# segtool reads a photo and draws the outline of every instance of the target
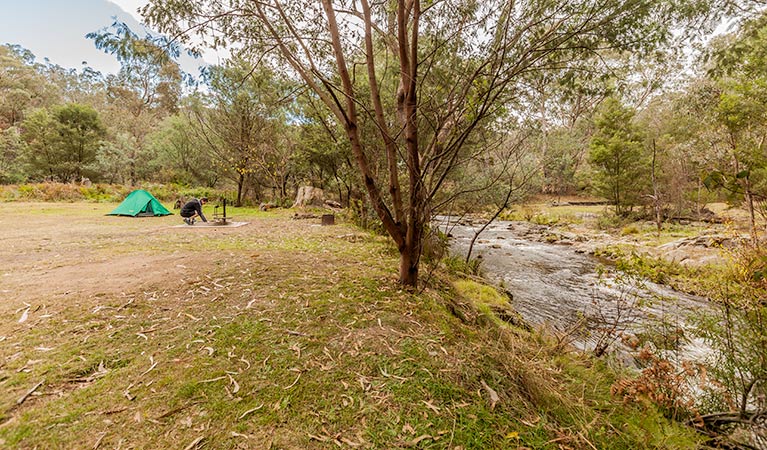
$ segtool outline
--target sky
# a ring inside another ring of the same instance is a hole
[[[84,63],[104,73],[116,73],[119,69],[119,64],[114,56],[105,53],[94,46],[93,41],[85,38],[86,34],[111,25],[115,16],[129,25],[134,32],[139,30],[141,18],[136,10],[148,2],[144,0],[0,0],[0,44],[17,44],[31,51],[36,57],[38,62],[44,62],[47,57],[50,62],[64,67],[80,69]],[[184,57],[181,64],[184,70],[197,74],[197,67],[200,63]]]

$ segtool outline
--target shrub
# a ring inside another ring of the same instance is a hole
[[[597,220],[597,225],[598,229],[605,230],[615,229],[621,227],[626,223],[626,219],[618,215],[611,211],[605,211],[604,213],[600,214]]]
[[[619,380],[612,386],[611,391],[614,395],[621,397],[627,402],[636,403],[642,403],[648,401],[656,405],[666,417],[676,420],[689,419],[697,414],[694,404],[695,393],[705,372],[700,365],[689,362],[684,362],[680,365],[675,364],[667,359],[660,357],[644,347],[638,356],[638,360],[646,366],[637,378]]]
[[[459,273],[471,275],[481,276],[482,271],[481,268],[482,259],[471,259],[466,263],[465,258],[458,256],[450,256],[444,259],[444,263],[447,270],[452,273]]]
[[[634,235],[639,233],[640,231],[636,224],[629,224],[631,225],[624,226],[621,230],[620,234],[624,236],[629,235]]]

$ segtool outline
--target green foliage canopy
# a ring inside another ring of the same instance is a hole
[[[595,118],[596,133],[592,138],[590,146],[589,160],[596,170],[594,184],[596,192],[608,199],[615,205],[617,215],[625,214],[638,204],[647,182],[648,163],[643,148],[643,138],[637,126],[633,123],[634,111],[621,103],[618,99],[609,98],[604,103]]]
[[[54,108],[52,113],[42,109],[30,115],[23,123],[22,137],[27,145],[26,154],[33,176],[62,182],[77,181],[84,176],[91,176],[92,165],[96,162],[97,153],[104,135],[104,130],[97,112],[90,105],[68,104]]]

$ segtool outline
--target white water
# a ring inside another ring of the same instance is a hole
[[[572,246],[537,242],[522,238],[522,232],[530,226],[519,222],[495,221],[479,236],[472,251],[472,258],[480,257],[483,274],[492,281],[503,286],[513,296],[512,305],[530,325],[546,325],[558,331],[566,330],[583,317],[601,315],[608,323],[618,317],[623,321],[631,321],[634,316],[637,321],[626,332],[636,333],[659,327],[661,321],[689,330],[688,317],[710,307],[706,299],[675,291],[667,287],[642,280],[637,287],[623,283],[613,273],[600,278],[598,271],[601,264],[597,258],[576,252]],[[465,257],[472,238],[479,227],[458,223],[446,217],[437,217],[434,223],[450,236],[451,253]],[[701,340],[693,340],[682,348],[685,359],[702,360],[709,350]],[[584,350],[594,346],[593,336],[579,339],[574,344]],[[636,298],[642,298],[640,307],[627,307]]]

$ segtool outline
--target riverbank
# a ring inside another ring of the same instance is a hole
[[[660,230],[654,222],[648,220],[628,221],[614,217],[609,206],[602,204],[597,199],[572,197],[563,198],[537,197],[530,203],[514,207],[501,218],[525,224],[530,229],[523,232],[530,238],[543,242],[573,245],[580,251],[592,254],[606,248],[620,248],[687,267],[698,267],[723,264],[728,257],[728,251],[749,240],[747,214],[744,210],[721,203],[708,203],[702,208],[704,220],[697,221],[693,218],[675,218],[664,221]]]
[[[571,208],[566,220],[551,213],[529,216],[527,221],[497,221],[487,227],[474,244],[472,253],[483,273],[513,295],[515,306],[523,316],[551,328],[563,339],[585,329],[587,339],[604,332],[637,351],[635,355],[642,369],[640,377],[628,384],[629,398],[642,398],[664,406],[671,415],[682,413],[694,418],[714,436],[742,443],[747,448],[763,448],[767,443],[767,427],[749,418],[761,416],[766,407],[764,385],[767,350],[763,324],[767,313],[763,300],[767,297],[767,253],[743,234],[744,223],[710,223],[666,224],[658,234],[654,224],[643,222],[625,223],[609,229],[599,224],[599,215],[576,221]],[[452,229],[442,229],[452,235],[453,250],[464,255],[475,232],[486,224],[481,220],[462,220],[462,224]],[[658,324],[638,333],[623,324],[640,323],[643,315],[656,319]],[[598,355],[601,341],[593,340],[586,348]],[[589,328],[589,315],[597,320],[598,327]]]

